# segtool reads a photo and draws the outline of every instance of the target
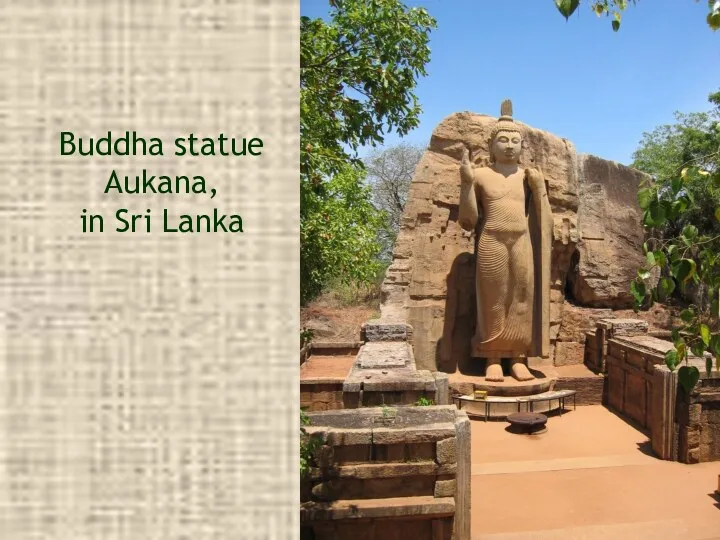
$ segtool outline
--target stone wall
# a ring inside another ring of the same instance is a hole
[[[715,376],[702,378],[690,397],[680,388],[677,402],[676,417],[678,428],[678,460],[687,463],[694,463],[720,460],[720,374]]]
[[[646,334],[612,336],[603,344],[598,342],[596,350],[605,351],[601,363],[606,370],[605,404],[635,423],[639,427],[647,431],[653,452],[663,459],[691,463],[720,460],[720,376],[702,378],[689,398],[678,383],[677,371],[670,371],[665,364],[664,353],[673,348],[672,343]],[[687,360],[705,374],[705,359],[692,356]],[[598,326],[597,337],[612,335],[612,331],[603,320]]]
[[[412,342],[418,369],[453,372],[470,358],[470,344],[475,322],[474,251],[475,235],[462,230],[457,221],[460,183],[459,166],[464,146],[470,147],[476,164],[487,163],[489,133],[496,118],[465,112],[447,117],[434,131],[429,146],[415,172],[391,264],[383,285],[384,298],[381,319],[390,322],[407,322],[413,329]],[[582,362],[583,333],[578,334],[580,341],[562,340],[555,354],[568,290],[571,300],[591,307],[616,308],[630,306],[629,282],[642,262],[642,231],[636,197],[640,173],[620,165],[577,153],[569,141],[526,125],[522,166],[539,168],[545,175],[554,220],[551,282],[551,353],[549,358],[531,360],[531,365]]]
[[[343,395],[343,384],[344,380],[329,380],[307,381],[300,381],[300,406],[303,410],[310,411],[320,411],[341,409],[344,408]]]
[[[367,538],[407,538],[441,540],[460,540],[470,538],[470,423],[466,414],[452,406],[371,408],[308,414],[312,424],[306,430],[322,442],[301,508],[301,525],[314,530],[315,540]]]

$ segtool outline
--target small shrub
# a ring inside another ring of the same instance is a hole
[[[425,397],[420,397],[416,403],[414,404],[417,406],[430,406],[434,405],[434,401]]]
[[[316,453],[321,444],[321,440],[308,434],[304,426],[311,424],[309,417],[302,409],[300,412],[300,433],[300,473],[301,477],[306,477],[310,474]]]
[[[300,332],[300,348],[304,347],[305,345],[311,341],[313,336],[313,332],[311,329],[303,328]]]

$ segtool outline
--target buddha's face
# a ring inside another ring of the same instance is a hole
[[[506,131],[499,131],[493,140],[491,151],[497,163],[504,163],[509,164],[518,162],[521,150],[522,139],[520,134],[516,132]]]

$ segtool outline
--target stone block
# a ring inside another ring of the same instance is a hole
[[[452,497],[455,495],[456,487],[456,480],[443,480],[435,482],[435,486],[434,497]]]
[[[358,499],[403,497],[434,496],[434,489],[435,479],[433,475],[420,475],[418,476],[408,476],[385,478],[377,478],[362,480],[346,480],[347,491],[345,491],[347,499]]]
[[[409,476],[420,476],[431,475],[434,477],[438,466],[433,462],[417,462],[413,463],[370,463],[345,466],[341,466],[337,468],[338,477],[345,478],[367,479],[386,478],[391,478]]]
[[[328,433],[328,428],[324,426],[318,426],[308,425],[303,427],[307,435],[318,439],[324,443],[327,441]]]
[[[686,428],[685,437],[686,435],[687,445],[688,449],[697,448],[700,444],[700,427],[694,428]]]
[[[376,444],[422,443],[429,442],[435,442],[455,435],[455,427],[451,424],[429,424],[421,426],[410,426],[402,428],[376,428],[373,432],[373,439]]]
[[[415,443],[406,445],[407,454],[406,459],[410,461],[435,461],[435,443]]]
[[[448,374],[440,372],[434,372],[433,375],[435,382],[437,390],[436,391],[436,398],[435,403],[438,405],[446,405],[450,404],[449,393],[449,379]]]
[[[348,429],[332,428],[327,435],[327,441],[329,445],[336,446],[367,445],[372,443],[372,429]]]
[[[702,412],[702,408],[701,404],[697,403],[689,405],[688,410],[688,423],[690,426],[695,425],[701,422]]]
[[[334,448],[334,459],[337,464],[357,463],[369,461],[371,456],[371,445],[355,445],[353,446],[338,446]]]
[[[375,461],[386,462],[404,462],[406,458],[406,448],[404,444],[393,444],[391,445],[374,445],[375,457]]]
[[[453,437],[436,442],[436,454],[438,463],[442,464],[455,463],[457,459],[456,454],[456,439]]]
[[[402,323],[386,323],[378,321],[370,321],[363,326],[366,341],[371,342],[384,342],[407,341],[408,336],[407,325]]]

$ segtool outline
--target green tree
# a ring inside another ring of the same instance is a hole
[[[696,300],[680,313],[682,325],[674,330],[672,336],[675,347],[666,354],[666,363],[672,369],[684,362],[678,373],[683,387],[689,392],[701,376],[696,368],[688,364],[688,351],[700,357],[707,351],[716,357],[716,369],[720,371],[720,124],[720,91],[708,97],[714,108],[711,112],[677,115],[678,124],[663,126],[644,136],[640,147],[634,156],[635,166],[651,174],[654,180],[642,184],[638,197],[648,238],[645,246],[646,264],[630,287],[638,309],[657,301],[666,301],[676,292],[694,284],[701,291]],[[706,370],[711,371],[713,362],[707,361]]]
[[[418,125],[421,110],[414,92],[417,78],[426,74],[425,66],[429,59],[429,34],[436,22],[424,9],[407,7],[397,0],[331,0],[330,21],[301,17],[300,80],[301,282],[301,301],[305,302],[320,292],[329,279],[340,276],[361,279],[375,275],[379,249],[375,236],[379,215],[369,204],[371,193],[360,186],[363,180],[362,165],[356,154],[360,146],[382,144],[384,133],[395,132],[402,136]],[[352,199],[352,204],[343,206],[338,201],[345,198]],[[349,211],[348,215],[331,213]]]
[[[720,232],[720,224],[714,217],[715,209],[720,206],[720,191],[701,174],[690,174],[695,166],[698,170],[713,171],[717,166],[717,151],[720,146],[720,132],[717,127],[720,116],[720,92],[710,95],[710,102],[716,105],[713,111],[685,114],[675,112],[676,124],[661,126],[649,133],[644,133],[638,149],[633,155],[633,167],[643,171],[651,175],[657,188],[671,195],[674,181],[677,188],[682,171],[687,169],[682,179],[682,197],[687,203],[687,207],[677,219],[664,222],[662,229],[665,236],[676,236],[686,224],[694,225],[701,234],[715,234]]]
[[[381,264],[379,257],[381,247],[377,240],[377,231],[385,226],[385,216],[371,204],[371,189],[363,181],[364,171],[350,165],[346,165],[329,179],[323,182],[321,193],[309,189],[303,200],[303,219],[301,226],[301,298],[303,303],[316,296],[331,279],[339,277],[346,283],[369,282],[375,279]]]

